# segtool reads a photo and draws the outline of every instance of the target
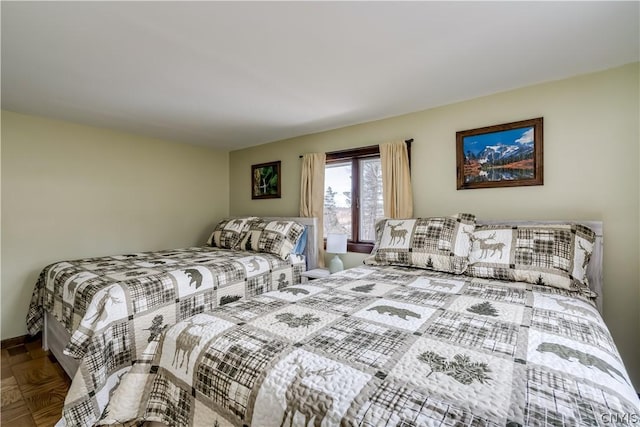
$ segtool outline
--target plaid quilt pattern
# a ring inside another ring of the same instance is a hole
[[[293,425],[354,426],[555,426],[610,425],[612,418],[632,420],[640,417],[640,401],[634,391],[606,327],[592,304],[570,291],[526,284],[482,280],[414,269],[404,274],[393,266],[371,267],[353,269],[292,288],[295,292],[279,290],[217,308],[201,316],[198,344],[191,347],[196,358],[192,368],[171,363],[173,353],[188,345],[178,337],[189,321],[181,322],[168,330],[150,358],[135,364],[126,376],[128,386],[117,388],[99,425],[132,425],[146,421],[160,421],[170,425],[271,426]],[[153,390],[171,387],[186,393],[164,393],[162,402]],[[187,418],[174,418],[174,408],[191,408]],[[447,294],[436,309],[431,298],[435,294]],[[353,285],[344,282],[346,277],[352,277]],[[122,409],[126,401],[133,410]],[[166,414],[154,409],[166,407]]]
[[[247,217],[245,218],[237,218],[223,219],[217,224],[207,242],[209,246],[222,248],[225,249],[237,249],[238,246],[245,234],[250,222],[257,217]]]
[[[467,259],[470,249],[470,237],[475,227],[475,216],[471,214],[459,214],[451,217],[437,217],[410,219],[387,219],[380,221],[376,224],[376,242],[370,256],[364,259],[364,263],[370,265],[396,265],[423,268],[450,273],[461,274],[467,269]]]
[[[148,343],[154,341],[169,325],[224,304],[300,282],[306,264],[303,257],[293,256],[286,261],[277,256],[243,251],[232,251],[209,247],[195,247],[184,249],[139,253],[99,258],[92,258],[56,263],[44,268],[34,288],[27,318],[28,333],[34,334],[42,330],[44,311],[52,313],[72,335],[64,353],[80,359],[80,367],[73,380],[74,385],[66,399],[63,415],[68,426],[92,425],[99,417],[106,405],[111,389],[116,386],[118,377],[137,360],[143,357],[142,353]]]
[[[485,225],[477,227],[472,236],[472,249],[469,256],[469,265],[467,274],[477,277],[526,282],[583,292],[587,296],[591,294],[587,280],[586,271],[593,249],[596,234],[590,229],[582,225],[564,224],[566,225],[537,225],[517,226]]]
[[[250,223],[249,227],[240,244],[241,249],[274,254],[285,260],[293,250],[298,240],[306,228],[304,226],[294,221],[282,220],[266,221],[268,220],[255,220]]]

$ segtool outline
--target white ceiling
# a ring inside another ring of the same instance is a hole
[[[608,68],[640,60],[640,2],[168,2],[2,2],[2,108],[155,137],[207,145],[223,149],[235,149],[412,112],[514,88]]]

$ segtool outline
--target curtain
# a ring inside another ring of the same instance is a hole
[[[395,141],[393,142],[380,144],[380,154],[382,171],[384,215],[388,218],[411,218],[413,215],[413,202],[410,173],[408,153],[405,141]]]
[[[317,263],[318,267],[324,267],[323,215],[324,201],[324,187],[325,165],[326,157],[325,153],[311,153],[303,155],[301,179],[300,212],[300,217],[313,217],[317,218]]]

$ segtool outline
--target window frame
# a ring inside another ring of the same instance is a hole
[[[370,255],[376,242],[364,241],[359,241],[360,231],[360,160],[371,158],[380,158],[379,144],[365,147],[328,152],[326,154],[325,166],[334,163],[346,163],[351,160],[352,176],[351,183],[352,205],[351,207],[352,235],[347,238],[347,252],[365,253]],[[408,152],[409,164],[411,159],[410,150],[412,140],[407,140],[406,143]],[[325,249],[326,247],[326,238],[324,238]],[[359,240],[353,240],[354,235]]]

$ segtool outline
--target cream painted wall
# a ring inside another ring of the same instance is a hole
[[[401,138],[414,138],[412,149],[412,175],[415,203],[415,216],[438,215],[466,211],[485,219],[551,219],[600,220],[604,221],[605,243],[604,273],[605,277],[604,315],[636,387],[640,390],[640,272],[638,266],[640,255],[638,242],[640,213],[639,66],[635,63],[615,69],[510,91],[411,114],[272,143],[230,153],[230,214],[293,215],[298,213],[300,165],[299,154],[364,146]],[[456,191],[455,131],[532,118],[544,116],[544,186]],[[250,195],[250,164],[282,160],[282,199],[252,201]],[[349,254],[345,264],[352,267],[361,261],[362,255]]]
[[[217,221],[228,214],[229,182],[228,153],[202,147],[136,136],[119,132],[2,111],[2,176],[2,233],[1,242],[2,260],[1,303],[2,339],[26,334],[25,319],[32,290],[42,267],[60,260],[141,251],[184,247],[203,244]]]

